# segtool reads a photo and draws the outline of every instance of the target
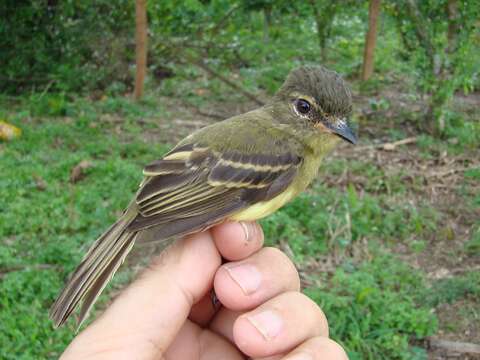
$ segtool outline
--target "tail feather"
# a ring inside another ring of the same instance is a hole
[[[128,239],[124,244],[118,253],[99,277],[92,285],[91,288],[86,295],[83,301],[82,307],[79,316],[79,326],[88,315],[89,311],[105,288],[108,283],[112,278],[120,266],[124,261],[134,244],[134,239]]]
[[[127,231],[128,226],[134,218],[132,211],[128,211],[102,235],[98,238],[88,251],[83,260],[74,272],[57,299],[51,308],[50,315],[56,327],[60,326],[67,320],[79,303],[83,301],[78,322],[79,326],[87,316],[90,309],[109,281],[111,279],[130,251],[135,241],[136,233]]]

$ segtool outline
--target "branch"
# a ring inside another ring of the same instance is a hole
[[[223,26],[229,18],[233,15],[235,11],[241,7],[240,3],[233,5],[224,15],[219,21],[209,32],[213,35],[215,35]]]
[[[146,4],[147,0],[136,0],[136,29],[135,33],[136,53],[136,71],[134,92],[134,96],[137,101],[143,96],[144,81],[147,69],[147,15]]]
[[[465,354],[480,355],[480,345],[472,343],[452,341],[438,339],[430,338],[429,343],[430,347],[435,348],[446,350],[450,352],[461,353]]]
[[[378,19],[380,12],[381,0],[370,0],[369,9],[369,21],[368,30],[365,37],[364,54],[363,64],[361,78],[364,82],[372,76],[374,67],[374,53],[376,44],[377,32],[377,27]]]
[[[33,82],[38,83],[46,83],[50,81],[51,81],[53,80],[47,77],[39,77],[19,78],[13,78],[0,74],[0,80],[8,82],[19,83],[29,83]],[[58,80],[54,80],[52,81],[57,81]]]
[[[58,266],[50,264],[31,264],[27,265],[13,265],[9,267],[1,268],[0,269],[0,278],[4,277],[7,274],[13,272],[27,270],[32,269],[37,270],[41,270],[58,268]]]
[[[459,17],[458,4],[458,0],[448,0],[446,7],[448,18],[448,23],[447,38],[448,42],[447,51],[449,53],[454,53],[458,48],[458,35],[460,31]]]
[[[354,148],[355,153],[356,152],[360,152],[365,150],[376,149],[378,148],[387,151],[393,151],[397,148],[396,147],[401,145],[405,145],[416,142],[417,141],[417,137],[410,137],[404,139],[393,142],[388,142],[380,144],[370,145]]]
[[[422,46],[424,47],[433,68],[435,67],[435,49],[433,44],[428,34],[428,30],[425,24],[428,22],[424,19],[421,13],[415,0],[406,0],[406,4],[408,15],[411,17],[414,24],[414,30],[417,38]]]
[[[210,112],[205,112],[199,109],[195,109],[195,112],[200,115],[203,116],[213,118],[219,120],[223,120],[229,117],[218,114]]]
[[[212,69],[201,60],[199,59],[195,59],[185,54],[188,61],[195,65],[199,67],[210,75],[217,78],[234,89],[240,92],[248,98],[256,103],[261,106],[265,105],[265,103],[261,101],[253,94],[239,85],[235,83],[221,74]]]

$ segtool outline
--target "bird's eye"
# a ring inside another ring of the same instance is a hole
[[[299,113],[303,114],[307,114],[311,110],[311,106],[309,102],[303,99],[298,99],[295,104],[296,109]]]

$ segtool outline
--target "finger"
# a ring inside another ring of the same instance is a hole
[[[211,229],[212,234],[217,248],[224,258],[235,259],[241,259],[246,257],[257,251],[262,247],[264,238],[262,229],[256,222],[227,222]],[[206,326],[215,314],[218,309],[213,305],[211,296],[208,294],[194,305],[188,318],[200,326]]]
[[[195,304],[193,306],[189,315],[189,320],[202,327],[207,326],[210,322],[213,316],[214,316],[221,306],[220,302],[214,303],[213,296],[215,295],[211,292],[209,292],[201,299]]]
[[[179,240],[154,260],[148,269],[119,296],[100,318],[84,331],[76,340],[77,348],[87,348],[91,350],[93,344],[100,344],[122,350],[122,358],[152,358],[160,353],[168,347],[188,316],[191,306],[205,295],[212,286],[214,274],[221,263],[221,257],[216,248],[210,232],[203,232]]]
[[[226,222],[220,226],[212,227],[211,232],[218,250],[225,259],[233,261],[244,259],[260,249],[262,247],[264,240],[263,229],[255,222]]]
[[[243,261],[227,263],[220,267],[215,276],[214,283],[215,292],[222,305],[232,310],[249,310],[282,293],[288,291],[298,291],[300,287],[300,281],[298,273],[293,263],[284,253],[277,249],[272,247],[266,247],[255,253]]]
[[[343,348],[336,342],[328,338],[319,336],[307,340],[287,355],[275,355],[266,357],[256,358],[253,360],[348,360],[348,357]]]
[[[190,359],[207,360],[220,359],[239,360],[244,358],[236,348],[231,343],[208,330],[202,329],[190,321],[186,321],[180,330],[177,336],[166,352],[162,359],[169,360]]]
[[[238,317],[239,317],[245,312],[238,311],[234,311],[223,307],[220,309],[211,322],[209,326],[210,330],[217,334],[222,336],[227,339],[232,343],[234,343],[233,326]]]
[[[336,342],[326,337],[317,336],[309,339],[299,346],[294,350],[284,357],[280,358],[283,360],[348,360],[348,357],[343,348]]]
[[[297,292],[288,292],[271,299],[254,310],[238,317],[233,326],[233,336],[235,343],[241,351],[252,357],[263,357],[286,353],[309,338],[316,336],[328,336],[328,325],[326,317],[317,305],[305,295]]]

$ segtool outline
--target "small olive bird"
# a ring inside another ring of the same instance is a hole
[[[70,278],[52,307],[50,314],[56,327],[62,325],[72,313],[78,304],[82,302],[78,323],[85,319],[90,309],[106,285],[122,263],[136,241],[141,242],[144,234],[159,241],[204,230],[227,219],[238,221],[253,221],[271,214],[304,190],[315,177],[322,159],[341,139],[356,144],[356,138],[346,121],[352,110],[351,92],[339,74],[320,66],[304,66],[291,71],[284,83],[269,103],[260,108],[205,127],[186,137],[162,158],[147,165],[143,170],[144,178],[133,200],[118,221],[96,240]]]

